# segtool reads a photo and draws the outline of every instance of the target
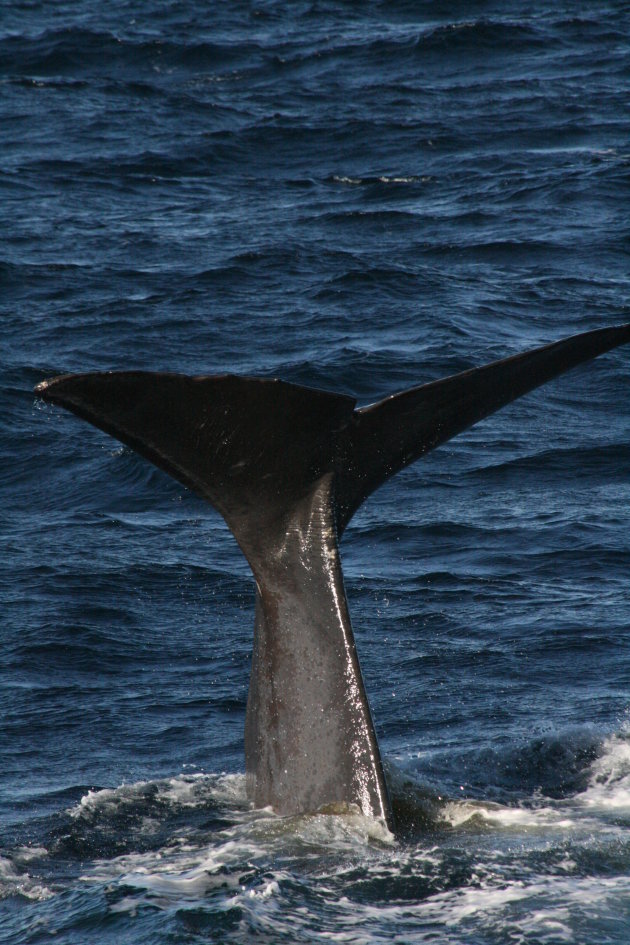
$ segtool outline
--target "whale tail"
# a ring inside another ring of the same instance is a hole
[[[326,471],[334,474],[336,518],[341,531],[364,500],[396,472],[505,405],[572,368],[630,340],[630,324],[587,332],[396,394],[357,410],[355,398],[272,379],[229,375],[193,376],[156,372],[128,371],[62,375],[42,382],[34,390],[42,399],[62,406],[122,441],[208,500],[221,513],[244,549],[256,544],[255,535],[262,525],[285,524],[287,511]]]
[[[366,815],[382,817],[391,825],[391,814],[379,752],[352,635],[337,544],[353,514],[372,491],[400,469],[513,400],[575,366],[630,340],[630,324],[583,334],[396,394],[357,410],[353,398],[269,379],[230,376],[189,377],[175,374],[132,371],[67,375],[41,382],[35,393],[69,410],[122,441],[208,500],[223,516],[252,567],[258,591],[251,681],[246,722],[246,763],[249,793],[258,806],[269,804],[282,814],[312,811],[330,804],[356,804]]]
[[[221,513],[253,567],[266,555],[277,531],[281,539],[293,506],[308,493],[313,483],[334,466],[335,435],[352,421],[355,399],[275,380],[227,375],[193,377],[169,373],[122,371],[60,376],[37,385],[36,391],[43,399],[62,406],[125,443],[211,503]]]

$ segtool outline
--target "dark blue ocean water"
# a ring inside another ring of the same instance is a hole
[[[406,832],[395,839],[357,816],[281,818],[248,809],[244,791],[242,740],[253,622],[253,587],[247,566],[222,521],[203,502],[103,434],[32,397],[35,382],[62,372],[130,368],[260,374],[354,394],[361,402],[583,330],[630,320],[630,16],[625,2],[256,2],[4,0],[0,12],[0,491],[0,943],[113,943],[282,942],[627,945],[630,930],[630,350],[620,349],[528,396],[409,468],[369,500],[343,537],[342,556],[359,655],[394,793],[406,807]]]

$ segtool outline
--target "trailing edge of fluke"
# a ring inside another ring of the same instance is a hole
[[[223,516],[252,568],[257,588],[252,668],[245,726],[245,754],[248,794],[256,807],[271,805],[279,814],[304,813],[350,805],[393,826],[389,798],[350,623],[337,542],[358,506],[381,484],[405,466],[513,400],[579,364],[630,341],[630,324],[588,332],[397,394],[357,410],[354,398],[275,380],[228,375],[195,377],[166,373],[131,371],[65,375],[41,382],[34,391],[44,399],[69,410],[122,441],[210,502]]]

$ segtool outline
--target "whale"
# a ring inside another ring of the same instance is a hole
[[[118,439],[208,501],[223,517],[250,565],[256,586],[253,648],[244,737],[247,794],[254,808],[270,807],[281,816],[344,809],[355,810],[395,827],[380,751],[361,673],[344,586],[338,543],[354,514],[371,493],[400,470],[500,408],[580,364],[630,341],[630,324],[586,332],[388,396],[360,408],[352,396],[298,385],[279,379],[222,374],[197,376],[134,370],[66,374],[42,381],[35,389],[36,396],[64,408]]]

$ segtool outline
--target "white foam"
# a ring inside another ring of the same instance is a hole
[[[436,928],[440,928],[439,941],[446,944],[491,939],[503,942],[525,943],[535,941],[541,945],[558,945],[562,942],[575,942],[575,928],[584,928],[587,921],[600,922],[607,917],[618,924],[628,912],[628,896],[630,892],[630,878],[623,876],[612,878],[554,877],[508,880],[493,872],[482,876],[473,876],[469,886],[440,893],[421,900],[396,903],[366,904],[344,897],[337,899],[338,925],[335,941],[378,943],[389,941],[434,941]],[[361,930],[356,938],[349,930]]]
[[[509,882],[500,886],[490,885],[440,895],[431,900],[431,910],[437,906],[446,925],[469,925],[474,918],[474,925],[501,929],[506,941],[528,941],[530,936],[541,942],[574,941],[572,925],[579,915],[581,926],[585,915],[598,919],[607,914],[614,916],[619,914],[619,900],[626,900],[630,889],[630,879],[624,876],[612,878],[598,877],[558,877],[550,876],[541,881],[539,877],[534,882],[520,881]]]
[[[403,183],[410,183],[417,182],[419,178],[416,176],[402,176],[398,177],[392,176],[381,176],[378,178],[380,183],[394,183],[398,184]]]
[[[98,861],[80,878],[87,883],[121,883],[131,893],[115,904],[115,911],[134,913],[140,901],[150,901],[152,906],[168,909],[175,903],[186,908],[220,889],[226,900],[233,898],[239,905],[269,902],[279,897],[284,874],[269,870],[268,865],[276,855],[305,857],[315,862],[324,854],[346,855],[354,861],[359,851],[363,859],[392,848],[396,841],[385,825],[352,810],[295,817],[279,817],[270,810],[252,810],[248,807],[240,812],[232,825],[211,835],[175,836],[159,849]],[[77,818],[87,811],[96,811],[106,816],[119,805],[156,797],[156,789],[162,801],[185,806],[201,803],[197,789],[203,787],[214,801],[218,795],[242,799],[244,795],[244,778],[187,776],[154,783],[139,782],[116,789],[88,793],[72,812]],[[265,871],[261,883],[260,868]]]
[[[144,903],[159,909],[192,909],[218,894],[222,909],[239,908],[245,927],[297,939],[311,929],[309,913],[293,906],[287,912],[288,892],[301,882],[303,864],[308,862],[306,883],[334,924],[334,930],[320,936],[334,941],[371,944],[388,941],[383,930],[389,927],[398,940],[423,940],[423,933],[440,925],[445,945],[477,937],[525,943],[532,940],[549,945],[572,941],[577,928],[609,916],[612,923],[628,913],[630,877],[579,877],[575,857],[563,852],[567,830],[571,843],[590,845],[595,824],[598,844],[604,843],[605,832],[617,837],[617,827],[580,808],[594,804],[603,790],[605,802],[620,803],[619,789],[628,790],[630,778],[630,744],[624,735],[610,737],[593,768],[589,789],[576,799],[512,807],[460,799],[437,805],[440,818],[454,828],[464,827],[460,836],[444,831],[442,843],[398,845],[384,825],[351,810],[288,818],[279,817],[270,810],[251,810],[245,798],[245,777],[193,774],[88,793],[73,810],[74,817],[96,811],[105,818],[122,805],[156,800],[175,809],[218,803],[230,810],[231,826],[214,832],[179,832],[158,850],[129,854],[95,864],[81,879],[121,887],[121,899],[110,906],[111,910],[133,916]],[[398,877],[407,876],[427,893],[414,900],[365,902],[349,893],[347,901],[340,894],[357,882],[357,863],[368,880],[396,884]],[[482,834],[483,857],[475,858],[472,874],[459,887],[444,889],[440,877],[451,870],[452,844],[476,847],[475,831]],[[557,852],[550,875],[542,875],[528,858],[529,851],[548,848]]]
[[[158,796],[161,801],[169,801],[177,806],[193,807],[202,804],[207,804],[210,799],[216,804],[232,807],[248,806],[245,788],[245,777],[241,775],[208,775],[200,773],[189,775],[184,775],[172,778],[165,782],[159,782]]]
[[[121,808],[134,805],[146,799],[178,807],[191,807],[204,806],[211,802],[232,807],[247,806],[244,775],[211,775],[197,773],[184,775],[157,781],[140,781],[95,791],[90,791],[80,799],[79,804],[69,810],[69,814],[75,818],[80,818],[89,814],[98,813],[105,816],[119,812]]]
[[[78,818],[96,810],[107,812],[108,808],[112,812],[122,804],[134,802],[139,798],[141,790],[149,787],[149,782],[138,782],[131,785],[124,785],[114,789],[104,789],[96,791],[89,790],[87,794],[82,797],[78,805],[72,808],[68,812],[71,816]]]
[[[481,821],[500,828],[549,828],[565,830],[575,827],[576,821],[565,814],[550,807],[512,807],[469,801],[453,801],[445,804],[441,811],[442,819],[454,827],[459,827],[473,820]]]
[[[592,765],[591,776],[587,790],[577,799],[586,807],[599,809],[630,810],[630,739],[626,730],[609,737],[604,743],[601,755]]]
[[[446,924],[458,924],[471,916],[475,916],[482,912],[487,914],[503,910],[506,905],[528,898],[532,892],[521,881],[503,886],[490,886],[460,890],[454,895],[447,893],[436,896],[430,901],[433,907],[441,903],[448,903],[449,907],[445,916]]]
[[[126,913],[133,917],[137,915],[138,908],[144,903],[140,898],[128,897],[124,897],[124,898],[114,903],[110,904],[109,910],[113,913]]]
[[[252,889],[249,890],[248,894],[250,898],[259,899],[266,899],[279,893],[280,889],[278,882],[275,879],[266,883],[260,890]]]
[[[35,860],[40,860],[48,856],[48,850],[44,847],[19,847],[13,852],[12,857],[14,862],[20,865],[29,863]]]
[[[425,182],[430,179],[426,177],[420,178],[416,175],[402,176],[398,176],[380,175],[377,179],[380,183],[387,184],[399,184],[414,183],[420,181]],[[360,185],[372,183],[374,178],[358,178],[342,175],[334,175],[333,180],[337,183],[356,185]]]
[[[395,838],[382,820],[366,817],[357,811],[350,811],[332,814],[323,813],[286,819],[287,827],[294,836],[298,837],[305,843],[336,850],[347,849],[356,850],[357,846],[375,844],[389,846],[395,844]]]
[[[55,894],[48,888],[30,877],[27,872],[17,872],[15,860],[0,856],[0,899],[6,898],[13,895],[19,895],[31,900],[41,901],[51,897]]]

